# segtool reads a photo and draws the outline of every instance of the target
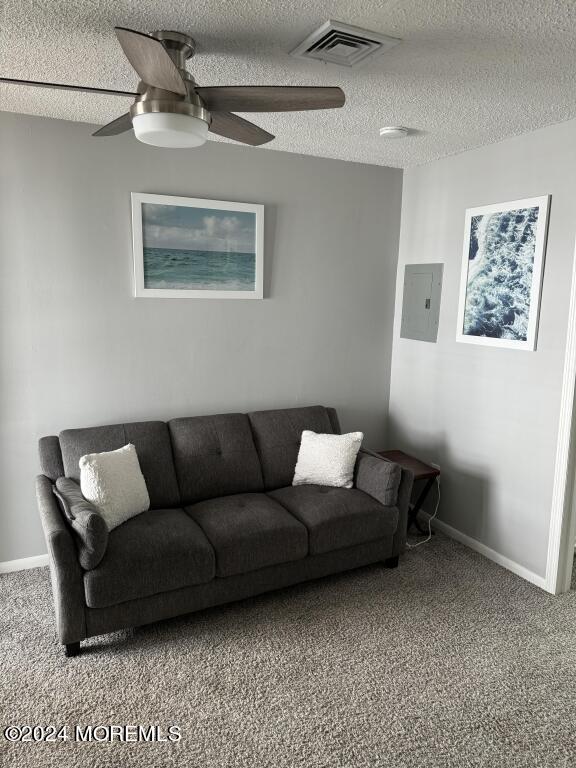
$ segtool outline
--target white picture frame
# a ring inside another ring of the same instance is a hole
[[[263,277],[264,205],[197,198],[131,192],[134,290],[134,297],[141,298],[213,299],[263,299]]]
[[[456,341],[465,343],[533,351],[536,347],[550,202],[550,195],[545,195],[466,209]],[[473,267],[475,258],[482,259]]]

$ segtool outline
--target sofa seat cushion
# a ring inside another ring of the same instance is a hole
[[[367,494],[356,489],[337,488],[315,485],[303,485],[287,487],[269,492],[269,496],[278,502],[307,527],[309,535],[309,550],[312,555],[348,547],[393,535],[397,527],[399,514],[396,507],[385,507]]]
[[[192,519],[197,522],[214,548],[216,556],[216,575],[221,578],[303,558],[308,554],[308,535],[306,527],[278,503],[262,493],[248,493],[228,496],[200,502],[185,509]]]
[[[120,525],[110,532],[106,554],[98,566],[84,574],[84,585],[87,605],[92,608],[101,608],[171,590],[208,582],[215,577],[215,557],[213,548],[200,528],[183,509],[158,509],[146,511]]]

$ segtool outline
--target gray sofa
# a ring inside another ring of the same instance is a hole
[[[37,498],[48,550],[59,637],[68,655],[76,655],[84,638],[156,621],[380,561],[393,568],[405,546],[407,512],[413,477],[403,470],[395,503],[389,504],[390,465],[367,451],[358,455],[354,489],[291,485],[303,429],[326,433],[339,433],[337,414],[332,408],[314,407],[174,419],[167,423],[155,421],[66,430],[57,436],[41,437],[39,445],[42,474],[37,479]],[[111,531],[103,560],[92,571],[81,568],[74,535],[53,494],[53,483],[61,476],[79,480],[79,458],[86,453],[114,450],[129,442],[135,445],[149,492],[151,508]]]

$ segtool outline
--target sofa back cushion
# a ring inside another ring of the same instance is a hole
[[[172,441],[177,476],[183,505],[231,494],[263,491],[263,482],[260,464],[247,416],[243,414],[226,414],[220,415],[172,419],[168,424]]]
[[[260,411],[248,414],[262,467],[265,489],[270,490],[292,485],[300,444],[302,432],[308,430],[319,433],[334,434],[337,421],[334,412],[332,421],[327,408],[319,406],[289,409]]]
[[[180,506],[180,496],[173,459],[168,426],[163,422],[152,421],[111,425],[99,427],[65,430],[59,436],[65,475],[79,482],[80,476],[79,459],[86,454],[117,450],[129,443],[134,444],[142,473],[145,479],[152,509]]]

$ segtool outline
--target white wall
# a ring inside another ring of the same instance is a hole
[[[405,173],[402,212],[390,402],[390,435],[395,444],[441,465],[443,490],[440,518],[453,528],[543,578],[545,572],[570,287],[576,228],[576,120],[418,167]],[[455,343],[465,208],[544,194],[552,195],[537,351],[535,353]],[[404,264],[423,262],[445,262],[438,340],[437,344],[399,339]]]
[[[94,140],[87,125],[0,113],[0,562],[45,552],[32,486],[38,468],[36,438],[65,428],[122,421],[320,403],[337,406],[345,428],[365,430],[370,446],[384,445],[387,410],[402,171],[212,143],[196,151],[166,151],[139,145],[130,135]],[[265,301],[132,299],[130,211],[130,191],[185,195],[265,204]]]

